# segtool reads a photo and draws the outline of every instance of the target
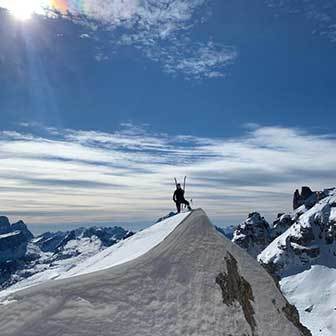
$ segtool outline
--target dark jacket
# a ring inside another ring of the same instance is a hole
[[[184,190],[182,189],[176,189],[173,196],[173,200],[176,202],[180,203],[184,201],[185,201],[184,194]]]

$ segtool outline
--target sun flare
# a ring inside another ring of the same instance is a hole
[[[43,11],[43,9],[46,5],[47,1],[43,0],[0,0],[0,7],[2,7],[7,8],[11,15],[16,19],[22,21],[26,21],[30,19],[33,15],[34,13],[41,14]]]

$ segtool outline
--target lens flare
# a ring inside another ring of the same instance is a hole
[[[23,21],[29,20],[34,14],[47,15],[50,10],[56,11],[60,13],[65,14],[70,10],[76,13],[80,13],[81,6],[82,0],[25,0],[0,0],[0,7],[7,9],[12,16],[18,20]]]

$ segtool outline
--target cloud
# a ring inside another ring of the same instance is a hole
[[[89,40],[93,47],[99,49],[99,53],[95,53],[93,57],[97,62],[108,61],[117,48],[132,47],[144,56],[161,65],[163,71],[174,76],[180,74],[188,79],[206,79],[224,77],[228,66],[234,61],[238,54],[234,47],[219,43],[215,41],[195,39],[194,29],[207,21],[211,10],[211,2],[205,0],[87,0],[80,5],[75,1],[59,1],[39,0],[39,7],[34,12],[56,18],[60,17],[68,19],[79,25],[83,25],[83,31],[78,38]],[[0,7],[11,8],[11,0],[0,0]]]
[[[116,133],[65,129],[46,128],[39,132],[36,127],[30,129],[32,133],[4,131],[0,133],[0,176],[2,212],[10,213],[35,223],[89,222],[148,221],[172,209],[171,194],[174,188],[173,177],[181,178],[188,175],[187,196],[194,199],[194,205],[204,207],[219,225],[228,218],[239,222],[249,211],[258,210],[269,216],[291,208],[291,195],[294,189],[307,184],[316,189],[331,187],[336,177],[336,159],[332,154],[336,145],[336,137],[327,134],[317,135],[298,129],[278,127],[263,127],[255,125],[238,138],[199,138],[194,136],[157,134],[127,123]]]

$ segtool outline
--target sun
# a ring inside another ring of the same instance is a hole
[[[26,21],[32,18],[33,14],[36,13],[40,13],[43,7],[43,5],[47,2],[44,0],[4,0],[0,1],[0,7],[1,5],[6,8],[7,8],[13,17],[18,20],[22,21]]]
[[[33,8],[32,8],[27,4],[18,4],[13,6],[9,9],[12,15],[17,19],[21,21],[25,21],[30,19],[32,16],[33,12]]]

